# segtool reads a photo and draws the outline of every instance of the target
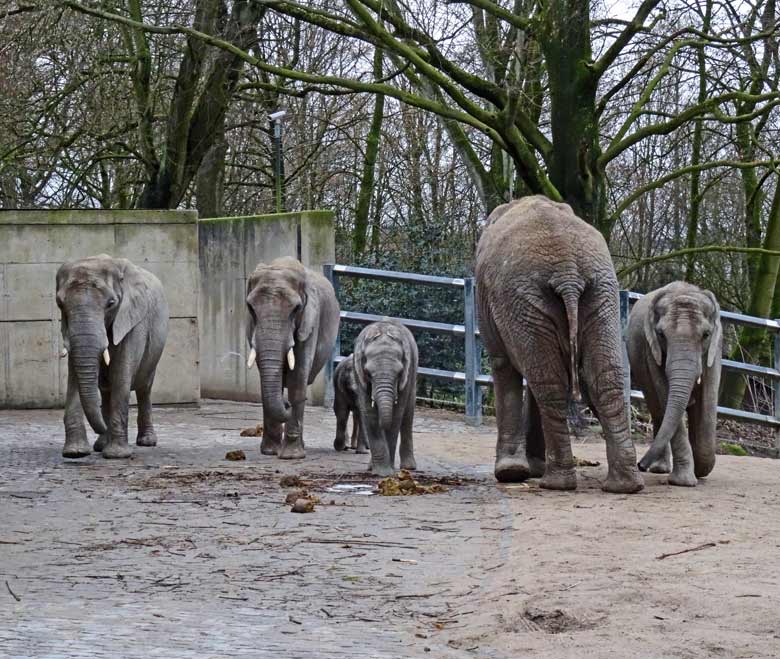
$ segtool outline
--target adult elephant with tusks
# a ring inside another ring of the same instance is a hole
[[[717,403],[721,369],[722,332],[719,305],[713,293],[685,282],[673,282],[644,296],[635,304],[630,316],[628,331],[628,350],[632,374],[642,390],[652,418],[655,435],[651,446],[639,463],[639,470],[670,474],[669,484],[681,486],[695,486],[698,478],[707,476],[715,466]],[[683,419],[687,410],[689,425],[687,433]]]
[[[480,332],[492,362],[498,432],[495,472],[498,481],[519,481],[542,475],[540,487],[562,490],[576,489],[577,481],[570,432],[573,406],[580,398],[580,372],[587,389],[587,396],[598,416],[606,438],[608,473],[602,489],[617,493],[634,493],[643,487],[629,430],[623,395],[623,375],[617,280],[607,245],[599,232],[574,215],[570,206],[535,195],[497,207],[489,218],[477,249],[476,271]],[[523,375],[529,383],[524,402]]]
[[[56,302],[61,312],[61,325],[64,347],[61,357],[68,356],[68,383],[64,422],[66,437],[62,455],[68,458],[81,458],[91,453],[84,426],[82,410],[93,430],[100,435],[93,447],[106,458],[128,458],[132,452],[128,445],[127,428],[130,391],[136,391],[138,406],[138,430],[136,445],[155,446],[158,440],[152,423],[151,391],[157,367],[167,337],[169,314],[162,284],[154,275],[127,260],[103,254],[62,265],[56,274]]]
[[[324,276],[304,267],[298,260],[283,256],[269,264],[259,264],[249,278],[246,299],[248,310],[247,338],[250,350],[246,366],[251,367],[256,363],[260,374],[264,429],[260,451],[266,455],[276,455],[281,459],[304,459],[303,422],[307,387],[331,357],[340,321],[340,310],[333,287]],[[288,393],[288,402],[283,397],[284,387]]]

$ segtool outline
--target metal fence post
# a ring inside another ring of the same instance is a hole
[[[333,377],[336,364],[336,359],[340,354],[340,325],[339,327],[331,356],[325,366],[325,375],[326,381],[325,385],[324,408],[332,408],[334,400],[334,388]],[[335,264],[323,264],[323,274],[333,286],[338,301],[339,296],[339,283],[335,272],[334,265]]]
[[[773,385],[773,416],[780,422],[780,380],[774,378]],[[780,370],[780,332],[775,332],[773,344],[773,366],[775,370]],[[780,429],[776,428],[775,431],[774,446],[776,454],[775,457],[780,457]],[[775,322],[780,322],[777,318]]]
[[[465,373],[466,422],[472,425],[481,425],[482,417],[481,390],[476,379],[480,369],[481,355],[476,333],[477,328],[475,294],[475,278],[464,278],[464,319]]]
[[[621,332],[621,339],[623,370],[623,392],[624,402],[626,409],[629,434],[631,430],[631,378],[627,347],[627,333],[629,314],[629,292],[625,290],[619,290],[619,297],[620,322]]]

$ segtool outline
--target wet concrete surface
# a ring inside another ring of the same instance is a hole
[[[284,461],[259,454],[259,437],[239,437],[239,431],[262,421],[260,406],[210,400],[197,409],[156,409],[159,447],[138,449],[128,461],[107,461],[97,454],[75,462],[61,458],[63,431],[60,411],[0,411],[0,657],[377,657],[548,657],[774,656],[779,582],[771,562],[777,553],[780,498],[774,461],[720,456],[714,476],[694,489],[669,488],[665,476],[650,475],[646,491],[633,497],[603,494],[598,488],[605,466],[579,468],[580,490],[575,493],[545,492],[535,482],[499,487],[492,478],[495,427],[470,428],[457,415],[419,411],[414,427],[420,482],[445,482],[448,492],[414,497],[381,497],[329,491],[336,484],[377,484],[366,471],[368,456],[332,451],[335,417],[321,408],[306,409],[306,460]],[[280,478],[295,474],[321,502],[311,514],[292,514]],[[604,462],[603,443],[591,440],[574,445],[577,456]],[[709,543],[713,546],[660,561],[657,555]],[[247,461],[225,461],[226,451],[244,449]]]

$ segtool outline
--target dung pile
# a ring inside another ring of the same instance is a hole
[[[382,496],[401,496],[429,494],[446,492],[447,488],[442,485],[437,483],[430,485],[422,485],[413,479],[409,471],[405,470],[400,470],[396,477],[388,477],[380,481],[378,485],[378,493]]]

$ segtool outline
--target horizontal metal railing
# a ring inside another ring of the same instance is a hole
[[[412,330],[463,337],[466,369],[462,372],[420,366],[417,372],[423,376],[464,384],[466,395],[466,414],[469,421],[479,424],[481,416],[481,386],[492,386],[492,376],[481,372],[481,353],[476,311],[474,278],[453,278],[339,265],[326,264],[323,270],[339,295],[339,277],[361,278],[400,283],[464,289],[464,324],[453,324],[350,311],[341,311],[342,321],[364,324],[391,319],[399,322]],[[780,321],[721,311],[721,322],[767,330],[774,334],[773,351],[773,368],[725,359],[721,361],[723,369],[769,379],[773,384],[773,415],[764,414],[726,407],[718,407],[718,414],[725,417],[780,427]],[[631,302],[641,299],[642,294],[628,291],[620,291],[621,326],[625,335]],[[626,404],[630,404],[630,399],[643,400],[642,392],[630,389],[630,369],[626,353],[624,349],[624,385]],[[344,358],[340,353],[340,339],[337,339],[332,361],[328,369],[329,400],[332,400],[332,371],[336,364]]]

